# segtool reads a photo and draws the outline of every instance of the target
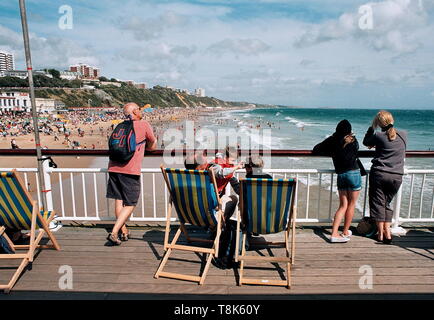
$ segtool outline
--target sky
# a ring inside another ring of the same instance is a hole
[[[121,79],[192,90],[199,87],[206,89],[206,95],[230,101],[245,101],[257,103],[312,107],[434,109],[434,0],[392,0],[378,1],[352,0],[163,0],[26,0],[34,68],[54,68],[65,71],[71,64],[86,63],[100,67],[104,77]],[[17,69],[25,69],[18,0],[1,0],[0,5],[0,49],[14,53]],[[59,10],[66,4],[72,11]]]

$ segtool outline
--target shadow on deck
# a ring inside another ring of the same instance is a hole
[[[236,299],[378,299],[434,299],[434,234],[432,229],[420,228],[409,229],[407,235],[397,238],[391,246],[380,244],[371,239],[355,236],[347,244],[331,244],[326,241],[330,230],[326,228],[309,228],[297,229],[295,264],[292,269],[292,286],[290,290],[278,287],[237,285],[238,270],[223,270],[211,266],[205,284],[201,286],[190,282],[162,278],[154,280],[153,276],[164,253],[163,248],[164,229],[157,227],[145,227],[132,229],[132,239],[118,247],[105,247],[107,231],[103,227],[85,228],[64,226],[56,234],[63,251],[44,250],[39,253],[33,264],[33,269],[25,272],[9,295],[0,294],[0,299],[176,299],[196,300],[205,299],[231,300]],[[175,253],[168,263],[167,271],[178,271],[193,275],[199,275],[202,266],[201,257],[193,253]],[[269,263],[256,265],[260,268],[247,268],[244,274],[280,279],[284,276],[279,265]],[[65,274],[59,272],[60,266],[71,266],[73,289],[60,290],[59,283]],[[361,289],[359,283],[365,274],[359,271],[362,266],[372,267],[373,289]],[[4,283],[11,272],[9,268],[13,262],[2,260],[0,264],[0,282]],[[270,254],[265,250],[253,249],[248,254]],[[273,255],[280,255],[282,249],[271,249]]]

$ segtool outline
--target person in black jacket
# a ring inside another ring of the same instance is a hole
[[[335,170],[338,175],[337,182],[340,204],[338,209],[335,214],[332,232],[330,240],[332,243],[341,242],[348,242],[352,234],[350,228],[356,204],[361,188],[361,178],[360,169],[357,160],[357,154],[359,147],[358,141],[353,134],[351,125],[348,120],[341,120],[337,126],[334,134],[315,146],[313,150],[313,154],[327,156],[331,156],[334,164]],[[343,233],[339,235],[339,227],[343,217],[345,218]]]

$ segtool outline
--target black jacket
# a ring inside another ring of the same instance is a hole
[[[313,152],[316,155],[331,156],[332,158],[336,173],[340,174],[348,171],[360,169],[357,162],[357,155],[359,147],[358,142],[356,138],[352,143],[347,144],[343,149],[344,142],[343,138],[336,137],[335,135],[332,135],[314,147]]]

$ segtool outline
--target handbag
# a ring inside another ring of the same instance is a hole
[[[358,234],[368,237],[370,237],[374,236],[377,232],[377,227],[376,223],[374,219],[370,217],[363,217],[361,221],[358,224],[356,228]]]
[[[361,175],[362,176],[366,176],[367,174],[367,173],[360,159],[358,157],[357,159],[357,163],[359,167]]]

